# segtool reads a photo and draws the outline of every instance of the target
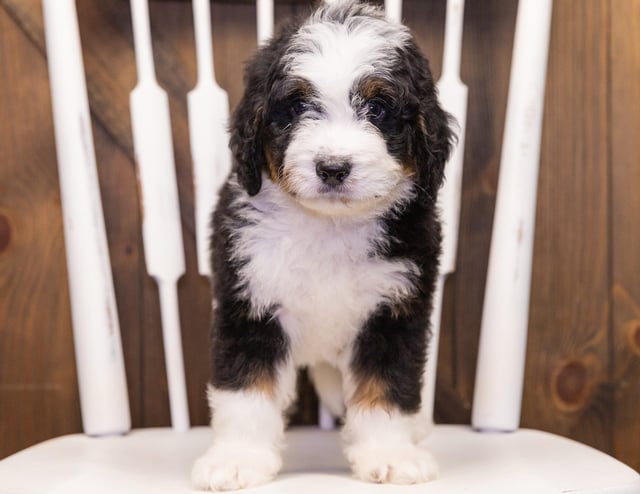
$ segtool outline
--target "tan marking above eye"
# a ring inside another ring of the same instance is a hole
[[[369,78],[363,80],[358,83],[357,90],[358,95],[365,101],[369,100],[376,97],[389,93],[390,89],[390,84],[382,79],[376,78]]]

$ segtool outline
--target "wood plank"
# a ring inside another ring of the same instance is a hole
[[[142,359],[144,352],[142,346],[142,322],[140,310],[145,292],[151,291],[149,287],[145,287],[145,271],[141,232],[141,219],[138,204],[136,175],[129,158],[99,123],[94,122],[93,131],[98,172],[111,264],[119,318],[133,428],[145,425],[143,416]]]
[[[137,191],[132,157],[128,111],[127,91],[135,84],[135,72],[124,70],[113,70],[114,65],[124,65],[123,57],[128,57],[127,65],[132,66],[134,56],[123,37],[123,29],[129,29],[124,20],[117,22],[101,22],[99,17],[95,15],[95,27],[87,21],[93,17],[86,10],[96,5],[85,2],[78,2],[78,12],[90,104],[92,112],[95,145],[107,234],[113,268],[114,282],[122,335],[133,425],[143,425],[142,410],[140,329],[142,321],[139,310],[145,285],[142,281],[144,267],[141,247],[140,222],[137,204]],[[44,65],[44,36],[40,2],[36,0],[14,1],[3,1],[5,9],[11,14],[12,18],[37,49]],[[86,48],[102,32],[108,40],[97,53]],[[56,170],[55,153],[50,158],[50,165]]]
[[[640,86],[636,78],[640,71],[640,0],[619,1],[611,0],[610,93],[611,172],[612,188],[611,202],[612,294],[613,347],[614,407],[613,453],[621,459],[640,472],[640,342],[640,207],[640,143],[638,136],[640,129]]]
[[[517,2],[493,0],[484,2],[466,2],[461,77],[469,89],[469,94],[457,269],[451,280],[450,294],[452,299],[453,308],[448,320],[453,334],[451,365],[453,374],[452,384],[458,395],[459,416],[468,417],[470,413],[475,375],[475,368],[485,283],[502,140]]]
[[[129,117],[129,94],[136,82],[136,75],[131,28],[129,3],[124,0],[105,2],[94,0],[79,0],[78,7],[89,98],[93,116],[110,133],[117,144],[130,156],[133,164],[133,149]],[[175,145],[182,218],[189,231],[193,231],[193,198],[190,189],[189,148],[188,139],[182,139],[186,134],[186,111],[185,94],[195,84],[195,59],[192,53],[193,41],[192,28],[186,28],[191,22],[190,4],[153,3],[150,9],[154,42],[154,54],[158,79],[168,92],[174,124]],[[44,54],[44,39],[41,15],[38,15],[40,3],[36,0],[1,0],[15,20]],[[238,52],[244,45],[241,37],[231,59],[235,67],[245,54]],[[172,12],[177,18],[166,18],[162,12]],[[181,55],[193,61],[182,65]],[[228,5],[220,5],[223,10],[234,9]],[[251,9],[249,5],[243,5],[242,10]],[[224,73],[224,66],[218,70]]]
[[[0,219],[3,239],[0,243],[0,439],[0,458],[26,446],[50,437],[80,430],[80,413],[73,350],[62,224],[47,69],[43,58],[3,9],[0,9],[0,106],[6,118],[0,119]]]
[[[611,452],[612,416],[612,397],[609,384],[609,311],[608,292],[609,278],[607,230],[609,200],[607,120],[607,39],[601,35],[607,32],[609,18],[608,1],[575,2],[570,0],[557,0],[554,4],[541,157],[530,319],[523,415],[523,425],[536,427],[573,438],[607,452]]]

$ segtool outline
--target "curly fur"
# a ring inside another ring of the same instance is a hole
[[[347,455],[358,478],[389,482],[418,482],[432,479],[436,470],[429,455],[416,449],[421,407],[420,395],[429,331],[428,325],[441,241],[436,201],[453,140],[449,117],[440,107],[429,65],[406,27],[386,21],[380,9],[354,0],[344,0],[321,5],[309,18],[292,23],[257,52],[245,73],[245,93],[233,116],[230,129],[234,168],[222,192],[213,222],[212,252],[214,313],[210,401],[213,409],[214,446],[199,462],[193,478],[197,485],[215,490],[264,482],[277,473],[283,423],[280,415],[293,398],[295,369],[306,366],[314,372],[324,368],[337,369],[346,413],[345,438]],[[271,466],[269,471],[254,472],[259,461],[228,460],[234,465],[223,465],[223,445],[249,448],[260,443]],[[375,441],[376,456],[366,453],[377,432],[372,424],[390,431]],[[234,422],[232,409],[250,404],[253,412]],[[328,182],[325,170],[343,169],[341,177]],[[408,474],[402,468],[418,464]]]

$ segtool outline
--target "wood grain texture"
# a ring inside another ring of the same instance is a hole
[[[4,219],[4,246],[0,254],[0,456],[47,438],[77,430],[80,417],[70,321],[60,200],[56,169],[50,165],[55,152],[48,84],[47,67],[42,57],[4,10],[0,8],[0,106],[5,117],[0,119],[0,214]]]
[[[449,297],[449,326],[443,326],[443,332],[451,331],[453,338],[449,364],[453,378],[451,385],[456,391],[459,403],[469,415],[471,407],[486,272],[488,260],[502,140],[502,133],[506,111],[507,92],[517,3],[498,0],[484,2],[466,2],[465,9],[461,77],[469,89],[467,124],[457,268],[450,280],[450,288],[444,295]]]
[[[602,448],[640,469],[640,397],[640,281],[637,248],[640,244],[638,214],[640,96],[636,79],[640,69],[639,0],[555,0],[542,153],[526,384],[523,413],[524,425],[563,434]],[[80,425],[53,134],[39,0],[0,0],[0,108],[9,118],[0,119],[0,457],[46,438],[80,430]],[[145,273],[129,112],[129,93],[137,82],[128,1],[77,0],[102,197],[120,317],[134,427],[170,424],[157,288]],[[470,87],[458,269],[446,286],[435,413],[440,422],[468,422],[499,164],[517,2],[513,0],[466,2],[461,79]],[[193,198],[185,94],[194,86],[196,74],[191,2],[152,1],[150,7],[157,77],[169,94],[187,269],[178,286],[191,420],[195,425],[209,422],[204,390],[209,373],[209,290],[207,281],[197,275],[193,226]],[[212,2],[213,36],[217,81],[229,94],[232,107],[241,99],[243,63],[256,49],[254,0]],[[404,0],[404,16],[430,60],[435,79],[440,75],[445,0]],[[303,377],[294,422],[311,423],[317,419],[316,399],[307,379]],[[312,1],[276,1],[276,23],[307,10]]]
[[[577,439],[611,453],[612,405],[609,376],[608,315],[608,242],[607,235],[608,205],[607,76],[607,33],[609,17],[607,1],[578,2],[558,0],[555,5],[551,34],[551,50],[549,60],[538,200],[529,336],[525,385],[523,426],[533,425]]]
[[[611,17],[610,40],[610,100],[611,172],[611,251],[610,256],[612,263],[612,364],[614,391],[613,430],[613,453],[640,472],[640,248],[640,146],[640,85],[636,79],[640,71],[640,0],[619,1],[610,0]]]

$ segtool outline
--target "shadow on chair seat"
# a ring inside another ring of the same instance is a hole
[[[352,478],[342,452],[338,431],[323,431],[317,428],[293,428],[288,433],[288,446],[285,452],[283,472],[271,483],[259,488],[245,491],[269,494],[302,494],[395,492],[440,494],[445,493],[510,493],[525,494],[586,493],[640,494],[640,477],[635,471],[604,453],[570,440],[547,433],[525,429],[512,433],[477,433],[465,426],[438,426],[425,443],[437,459],[441,469],[440,478],[432,483],[405,487],[363,483]],[[48,493],[81,494],[131,493],[140,494],[180,494],[194,492],[189,485],[189,473],[194,459],[209,447],[210,428],[198,427],[181,434],[168,429],[138,429],[123,437],[91,438],[80,434],[57,438],[20,452],[0,463],[0,493],[5,494]]]

